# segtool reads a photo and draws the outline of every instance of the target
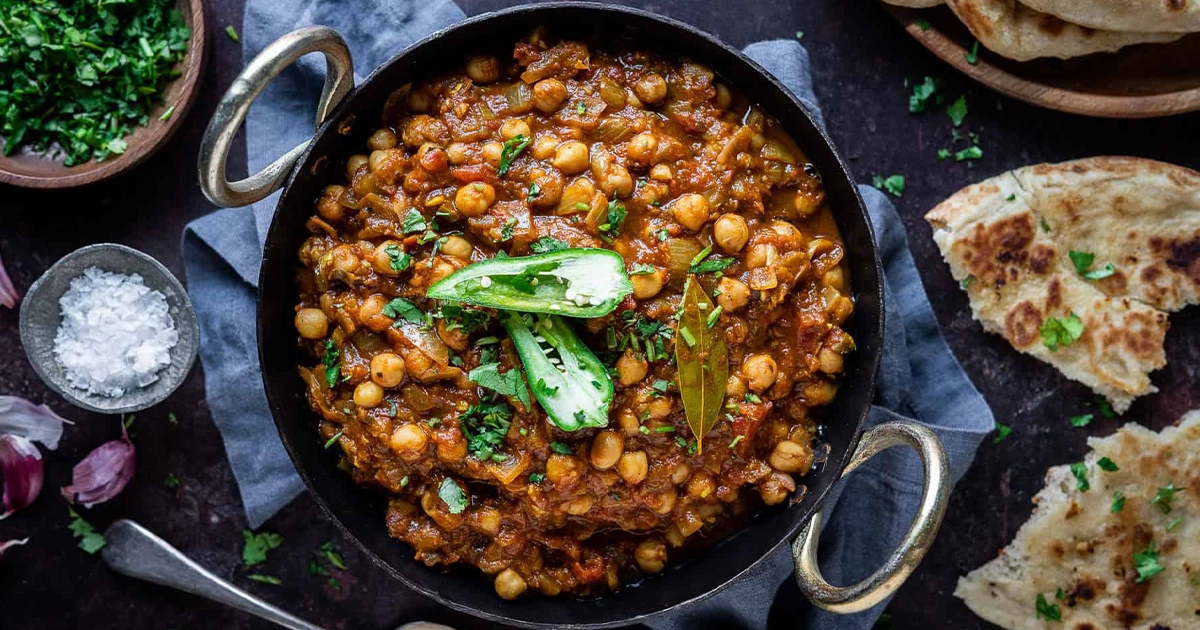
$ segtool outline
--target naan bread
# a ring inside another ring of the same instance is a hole
[[[1068,465],[1049,469],[1045,488],[1034,497],[1035,512],[998,557],[960,579],[955,592],[977,616],[1008,630],[1127,630],[1188,630],[1200,627],[1200,543],[1200,411],[1186,414],[1179,425],[1156,433],[1136,424],[1128,424],[1111,437],[1088,439],[1094,451],[1086,457],[1090,490],[1081,492]],[[1134,556],[1154,543],[1163,571],[1138,584]],[[1039,594],[1061,610],[1062,624],[1037,619],[1035,603]],[[1186,488],[1175,494],[1168,514],[1153,502],[1160,487]],[[1103,471],[1096,462],[1105,456],[1120,467],[1116,472]],[[1126,497],[1123,509],[1112,513],[1115,491]],[[1055,598],[1058,588],[1065,592],[1062,600]]]
[[[1032,9],[1014,0],[947,0],[948,5],[984,47],[1005,57],[1019,61],[1043,57],[1071,58],[1099,52],[1111,52],[1133,44],[1171,42],[1182,37],[1180,33],[1131,33],[1087,28]]]
[[[925,217],[934,229],[934,237],[955,278],[965,285],[974,315],[988,331],[1000,334],[1017,349],[1055,366],[1069,378],[1084,383],[1109,399],[1116,410],[1123,413],[1136,397],[1155,391],[1148,373],[1165,365],[1163,342],[1168,326],[1166,313],[1200,302],[1200,172],[1140,158],[1098,157],[1057,164],[1043,164],[1018,169],[965,188],[930,211]],[[1069,346],[1052,351],[1044,345],[1040,329],[1048,317],[1065,317],[1073,312],[1084,322],[1083,336]],[[1094,253],[1093,271],[1113,263],[1116,273],[1096,282],[1080,276],[1069,257],[1070,250]]]
[[[1036,10],[1054,15],[1066,21],[1089,27],[1129,32],[1172,32],[1181,33],[1200,32],[1200,0],[1019,0],[1024,4]]]

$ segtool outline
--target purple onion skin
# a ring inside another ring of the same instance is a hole
[[[0,472],[3,476],[3,488],[2,501],[4,511],[0,515],[2,519],[31,504],[38,496],[43,486],[44,476],[44,466],[41,454],[33,443],[22,437],[7,434],[0,436]]]
[[[136,459],[134,444],[129,440],[128,435],[123,433],[121,438],[101,445],[88,454],[73,470],[72,484],[62,488],[62,495],[71,503],[78,502],[89,508],[97,504],[106,502],[117,496],[134,476]]]

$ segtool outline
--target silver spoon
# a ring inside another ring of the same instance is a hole
[[[100,553],[104,561],[114,571],[132,577],[193,594],[248,613],[291,630],[324,630],[319,626],[305,621],[255,597],[211,573],[165,541],[134,521],[122,519],[112,523],[105,532],[106,545]],[[454,630],[447,626],[425,622],[413,622],[401,626],[396,630]]]

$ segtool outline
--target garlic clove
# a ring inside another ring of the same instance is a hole
[[[73,468],[73,484],[62,488],[61,493],[71,503],[79,502],[88,508],[107,501],[118,495],[132,478],[135,471],[135,447],[124,430],[121,438],[103,444],[95,449]]]
[[[39,495],[43,485],[44,475],[44,466],[40,452],[33,443],[22,437],[11,435],[0,435],[0,472],[3,476],[3,492],[2,497],[3,511],[0,515],[0,520],[32,503]]]

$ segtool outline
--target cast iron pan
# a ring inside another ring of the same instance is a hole
[[[201,153],[201,180],[207,195],[219,205],[247,205],[286,183],[267,237],[259,284],[258,330],[261,367],[270,406],[283,443],[317,502],[369,556],[408,586],[452,608],[495,621],[531,627],[600,628],[639,622],[707,597],[760,563],[773,550],[796,537],[850,461],[872,400],[883,332],[882,281],[869,218],[848,171],[829,139],[798,102],[773,76],[733,48],[685,24],[641,11],[589,3],[558,3],[520,7],[472,18],[423,39],[378,68],[341,100],[349,58],[339,36],[324,27],[310,27],[283,37],[247,67],[214,116]],[[597,599],[547,598],[533,593],[517,601],[503,601],[494,592],[492,582],[473,569],[439,570],[414,561],[412,548],[390,537],[384,523],[387,496],[358,485],[336,467],[338,454],[322,447],[296,366],[312,360],[299,350],[292,323],[297,296],[297,252],[308,234],[304,226],[323,187],[334,179],[349,155],[360,152],[390,93],[402,84],[422,79],[461,62],[473,52],[501,51],[539,25],[556,37],[586,37],[603,32],[605,41],[634,41],[665,54],[701,61],[778,119],[806,152],[822,176],[828,200],[847,245],[846,261],[856,306],[847,328],[858,348],[846,357],[844,381],[835,402],[820,412],[830,453],[828,461],[801,480],[808,492],[795,505],[764,509],[749,525],[702,552],[634,586]],[[325,51],[331,74],[343,75],[328,84],[322,106],[335,106],[306,148],[301,146],[257,177],[230,185],[224,178],[224,159],[246,109],[266,81],[302,53]]]

